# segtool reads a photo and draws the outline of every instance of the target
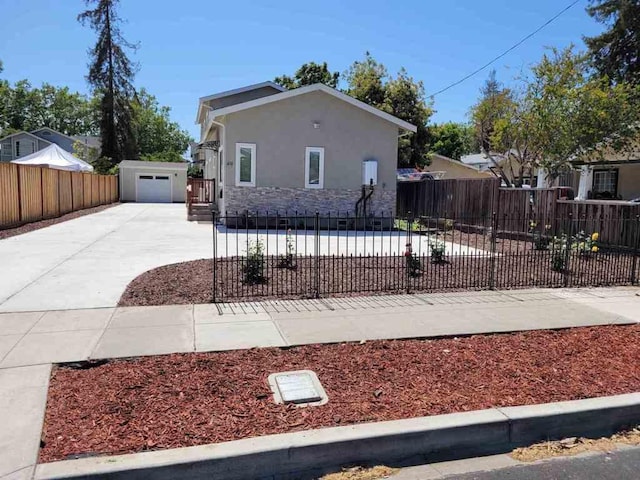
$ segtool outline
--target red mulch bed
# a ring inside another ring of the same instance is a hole
[[[495,407],[523,405],[612,395],[640,391],[640,325],[598,327],[436,340],[375,341],[359,344],[312,345],[288,349],[270,348],[217,353],[179,354],[115,361],[87,370],[56,368],[51,378],[40,461],[47,462],[89,454],[114,454],[207,444],[263,435],[341,425],[461,412]],[[321,407],[297,408],[274,404],[267,382],[269,373],[296,369],[312,369],[317,373],[329,397],[329,403]]]
[[[422,271],[416,278],[408,278],[404,257],[319,257],[320,273],[320,297],[406,293],[408,281],[411,292],[435,292],[488,289],[490,284],[491,260],[486,256],[451,256],[447,263],[434,265],[427,256],[422,259]],[[216,294],[217,301],[226,301],[310,298],[315,290],[315,258],[297,258],[295,269],[278,268],[279,257],[265,257],[265,275],[268,279],[264,284],[248,285],[243,282],[243,256],[218,259]],[[143,273],[129,284],[119,301],[119,305],[127,306],[208,303],[212,302],[213,280],[212,259],[204,259],[163,266]],[[499,289],[564,286],[565,274],[551,270],[552,251],[537,251],[529,249],[518,253],[501,253],[497,258],[495,287]],[[583,286],[626,285],[630,283],[633,260],[632,253],[612,253],[602,252],[587,260],[573,254],[570,263],[569,286]]]
[[[70,220],[102,211],[115,206],[120,203],[113,203],[108,205],[103,205],[71,212],[56,218],[47,219],[26,224],[18,227],[2,230],[0,230],[0,240],[3,239],[19,235],[43,228]]]

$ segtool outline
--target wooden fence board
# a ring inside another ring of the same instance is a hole
[[[84,207],[84,194],[83,189],[84,185],[83,180],[83,174],[80,172],[72,172],[71,175],[72,202],[72,207],[73,211],[85,208]]]
[[[30,222],[39,220],[43,218],[42,199],[42,185],[41,172],[42,168],[20,165],[18,166],[20,189],[21,222]]]
[[[100,196],[99,187],[99,177],[92,174],[91,179],[91,193],[92,195],[91,206],[95,206],[99,205]]]
[[[92,195],[91,191],[92,181],[92,174],[82,173],[83,189],[83,200],[84,208],[88,208],[91,207],[92,201]]]
[[[10,163],[0,163],[0,228],[3,226],[15,225],[20,223],[20,209],[18,189],[18,166]]]
[[[52,218],[60,215],[59,200],[59,186],[57,170],[49,169],[42,169],[42,183],[43,205],[43,218]]]
[[[0,163],[0,229],[13,227],[26,223],[59,216],[66,213],[102,204],[112,203],[118,200],[118,188],[117,177],[56,170],[42,167],[37,167],[7,163]]]
[[[59,170],[58,172],[59,190],[60,212],[61,214],[65,214],[73,211],[72,196],[71,172]]]
[[[106,178],[102,176],[99,179],[99,204],[101,205],[106,203]]]

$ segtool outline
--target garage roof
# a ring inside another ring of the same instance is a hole
[[[188,162],[159,162],[143,161],[125,160],[119,163],[119,168],[130,168],[162,170],[162,169],[169,170],[188,170]]]

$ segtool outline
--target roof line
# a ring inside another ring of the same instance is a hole
[[[55,133],[63,136],[71,140],[76,141],[76,139],[71,136],[65,134],[50,127],[46,126],[32,130],[31,132],[37,132],[43,130],[48,130]]]
[[[439,157],[439,158],[456,164],[463,167],[471,170],[475,172],[479,172],[480,171],[476,168],[470,165],[466,164],[461,161],[456,160],[441,154],[435,153],[432,154],[433,157]]]
[[[45,142],[49,144],[53,144],[55,143],[45,139],[37,136],[32,133],[22,130],[24,131],[18,131],[4,137],[0,138],[0,141],[10,138],[17,135],[24,134],[28,135],[38,140],[44,141]]]
[[[381,118],[397,125],[405,130],[416,133],[417,127],[390,114],[369,105],[339,91],[320,83],[317,83],[312,85],[301,87],[276,94],[237,104],[211,111],[215,118],[224,115],[253,108],[308,93],[318,91],[324,92]]]
[[[211,100],[224,97],[242,93],[253,90],[269,86],[283,92],[288,90],[284,87],[271,81],[266,81],[259,83],[250,85],[234,89],[225,91],[210,95],[202,97],[200,97],[199,101],[200,103]]]

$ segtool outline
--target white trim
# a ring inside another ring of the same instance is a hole
[[[128,168],[139,169],[162,170],[184,171],[188,170],[188,164],[180,162],[153,162],[139,161],[123,160],[119,165],[120,169]]]
[[[325,151],[324,147],[305,147],[305,188],[310,189],[323,189],[324,177],[324,155]],[[315,152],[319,153],[319,184],[309,184],[310,162],[310,153]]]
[[[138,192],[137,185],[139,177],[143,175],[146,176],[150,176],[150,174],[146,173],[136,173],[135,178],[134,186],[135,190],[135,201],[137,204],[138,200]],[[173,177],[172,175],[168,175],[164,173],[158,173],[158,175],[163,176],[168,176],[170,181],[170,199],[169,203],[173,203]],[[155,181],[155,178],[156,174],[153,174]]]
[[[257,158],[256,153],[256,143],[236,143],[235,156],[234,162],[235,166],[235,185],[239,187],[255,187],[256,183],[256,162]],[[249,148],[251,151],[251,182],[240,182],[240,152],[241,148]]]
[[[320,91],[329,94],[354,106],[394,124],[405,130],[412,132],[417,132],[417,127],[407,122],[358,100],[323,84],[315,84],[302,87],[276,94],[210,111],[208,115],[213,119],[225,115],[249,109],[313,92]]]

